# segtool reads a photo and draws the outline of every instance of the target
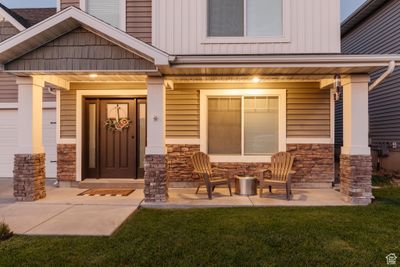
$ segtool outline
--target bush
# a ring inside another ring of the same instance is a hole
[[[2,240],[6,240],[12,237],[13,233],[10,229],[10,227],[4,222],[0,222],[0,241]]]

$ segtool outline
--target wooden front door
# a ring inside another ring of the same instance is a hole
[[[139,137],[137,133],[138,120],[137,99],[85,99],[84,134],[84,148],[83,153],[85,178],[129,178],[136,179],[138,172],[138,155],[137,146]]]

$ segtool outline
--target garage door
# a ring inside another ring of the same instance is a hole
[[[0,177],[13,177],[13,160],[15,151],[17,144],[17,110],[0,110]],[[43,140],[46,156],[46,175],[48,178],[52,178],[56,177],[56,169],[57,167],[56,162],[57,158],[56,145],[56,113],[55,109],[43,109]]]

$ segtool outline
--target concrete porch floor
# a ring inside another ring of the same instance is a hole
[[[169,194],[169,201],[166,203],[149,203],[143,202],[140,206],[147,208],[202,208],[225,207],[260,207],[283,206],[346,206],[351,205],[341,199],[341,194],[335,190],[331,189],[293,189],[293,198],[289,201],[286,200],[286,194],[284,190],[273,190],[272,195],[268,192],[264,193],[261,199],[259,195],[253,196],[240,196],[235,194],[231,197],[227,188],[216,188],[212,200],[208,199],[205,188],[200,189],[199,194],[195,194],[196,188],[185,188],[183,189],[173,188],[168,190]]]
[[[15,202],[13,195],[13,179],[0,179],[0,221],[5,221],[15,234],[34,235],[74,235],[97,236],[111,236],[138,207],[151,208],[204,208],[227,207],[260,207],[283,206],[345,206],[349,204],[341,200],[341,194],[333,189],[293,189],[294,196],[290,202],[286,200],[284,191],[273,191],[273,194],[265,193],[264,197],[254,196],[239,196],[234,194],[230,196],[227,188],[216,188],[212,201],[208,200],[205,188],[200,189],[199,194],[195,194],[195,188],[169,188],[169,201],[165,203],[143,203],[143,189],[138,189],[127,197],[102,197],[76,196],[87,189],[77,188],[58,188],[53,185],[54,180],[48,180],[46,189],[47,193],[47,198],[34,202]]]
[[[63,235],[106,236],[112,235],[120,226],[139,206],[143,199],[143,189],[138,189],[127,197],[76,196],[87,189],[76,188],[58,188],[53,185],[54,180],[48,180],[46,186],[47,198],[34,202],[15,202],[13,195],[13,183],[12,179],[0,179],[0,221],[5,221],[10,227],[15,234],[34,235]]]

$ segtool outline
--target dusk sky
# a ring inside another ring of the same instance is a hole
[[[0,2],[8,7],[12,8],[25,7],[55,7],[56,5],[56,0],[0,0]],[[341,0],[342,6],[341,14],[342,16],[342,20],[346,18],[349,15],[363,3],[366,1],[364,0]]]

